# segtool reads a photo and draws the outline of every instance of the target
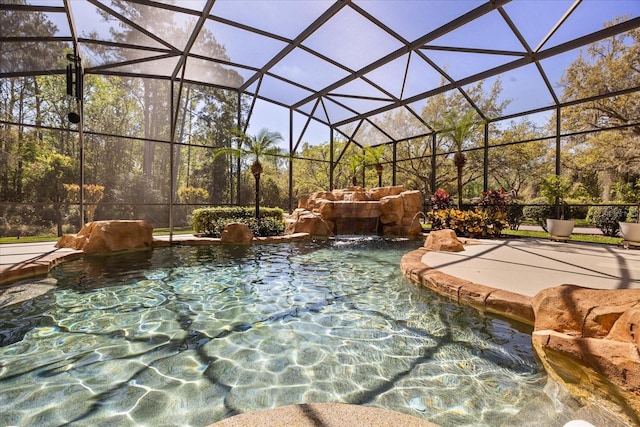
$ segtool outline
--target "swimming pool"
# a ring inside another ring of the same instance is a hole
[[[498,318],[486,317],[413,284],[399,272],[400,256],[420,245],[416,241],[357,238],[315,242],[239,247],[231,246],[181,247],[66,262],[51,272],[58,288],[36,299],[0,310],[0,425],[139,425],[178,424],[205,425],[236,414],[295,403],[339,402],[369,405],[400,411],[443,425],[501,425],[517,418],[534,401],[537,417],[547,417],[562,410],[544,394],[546,375],[534,357],[529,334]]]

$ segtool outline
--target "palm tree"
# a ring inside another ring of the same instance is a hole
[[[214,157],[224,154],[231,154],[237,157],[243,156],[248,156],[253,159],[250,169],[255,181],[255,217],[259,221],[260,197],[260,178],[263,171],[263,167],[261,162],[265,156],[277,156],[282,154],[281,148],[276,146],[277,142],[284,139],[279,132],[271,131],[266,128],[262,128],[255,136],[248,136],[241,132],[237,132],[240,142],[238,148],[221,148],[214,151]]]
[[[466,158],[462,150],[464,141],[468,139],[474,129],[479,124],[473,120],[477,113],[472,109],[468,109],[462,114],[455,110],[449,111],[444,117],[444,121],[434,124],[434,128],[440,128],[443,137],[447,137],[455,143],[457,152],[454,155],[453,162],[457,169],[458,209],[462,210],[462,174],[463,168],[466,163]]]
[[[382,178],[383,166],[381,163],[384,157],[384,145],[380,145],[375,147],[364,147],[364,151],[365,161],[369,162],[374,164],[375,169],[378,175],[378,187],[382,187]]]
[[[364,158],[363,154],[354,153],[348,157],[348,162],[347,166],[351,176],[352,184],[354,187],[357,186],[357,176],[358,172],[363,168]]]

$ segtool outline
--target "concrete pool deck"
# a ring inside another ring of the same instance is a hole
[[[420,274],[435,274],[442,278],[487,288],[495,297],[494,308],[486,311],[502,314],[505,299],[510,304],[520,299],[527,301],[540,290],[563,284],[572,284],[599,289],[640,289],[640,250],[626,249],[610,246],[581,243],[564,243],[541,239],[521,239],[489,240],[469,240],[465,246],[465,251],[456,253],[427,251],[423,248],[413,251],[402,259],[411,258],[410,272],[403,268],[405,274],[420,283]],[[214,425],[222,427],[241,425],[281,426],[290,425],[362,425],[435,426],[420,419],[391,411],[353,405],[320,405],[310,404],[288,406],[250,414],[244,414],[221,421]],[[0,285],[32,276],[43,275],[60,262],[82,256],[82,252],[68,249],[55,249],[55,242],[0,245]],[[215,244],[214,239],[204,239],[186,235],[173,237],[174,242],[182,244]],[[168,236],[156,237],[156,246],[168,245]],[[10,287],[0,288],[0,304]],[[480,299],[490,303],[491,299],[479,294]],[[473,290],[468,293],[473,298]]]
[[[423,263],[443,273],[476,283],[532,297],[542,290],[564,284],[572,284],[597,289],[640,289],[640,250],[619,248],[615,246],[573,242],[557,242],[549,240],[528,238],[524,239],[490,240],[469,240],[463,252],[442,252],[428,251],[422,257]]]

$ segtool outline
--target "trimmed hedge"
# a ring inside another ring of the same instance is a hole
[[[629,210],[627,206],[590,206],[587,220],[602,231],[602,233],[606,236],[614,237],[618,235],[619,229],[619,222],[625,222]]]
[[[531,203],[523,208],[523,216],[531,220],[539,225],[546,231],[546,219],[552,217],[552,209],[546,201],[545,199],[540,198],[532,200],[528,203]]]
[[[281,235],[284,231],[284,214],[282,209],[278,208],[270,208],[262,207],[260,210],[260,222],[255,219],[255,208],[251,207],[213,207],[207,208],[197,209],[193,211],[193,225],[196,233],[201,233],[207,236],[214,237],[220,237],[222,232],[227,224],[234,222],[244,223],[251,229],[255,236],[263,237]]]

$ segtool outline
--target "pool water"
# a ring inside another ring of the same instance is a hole
[[[91,257],[58,265],[49,275],[58,281],[56,289],[33,300],[0,310],[0,425],[206,425],[240,413],[299,403],[338,402],[375,406],[407,413],[444,426],[513,424],[520,411],[535,400],[537,413],[562,411],[555,407],[542,407],[546,375],[534,356],[529,333],[497,318],[483,316],[420,287],[403,277],[398,266],[402,255],[420,245],[415,241],[358,238],[244,247],[226,246],[175,247],[108,257]]]

